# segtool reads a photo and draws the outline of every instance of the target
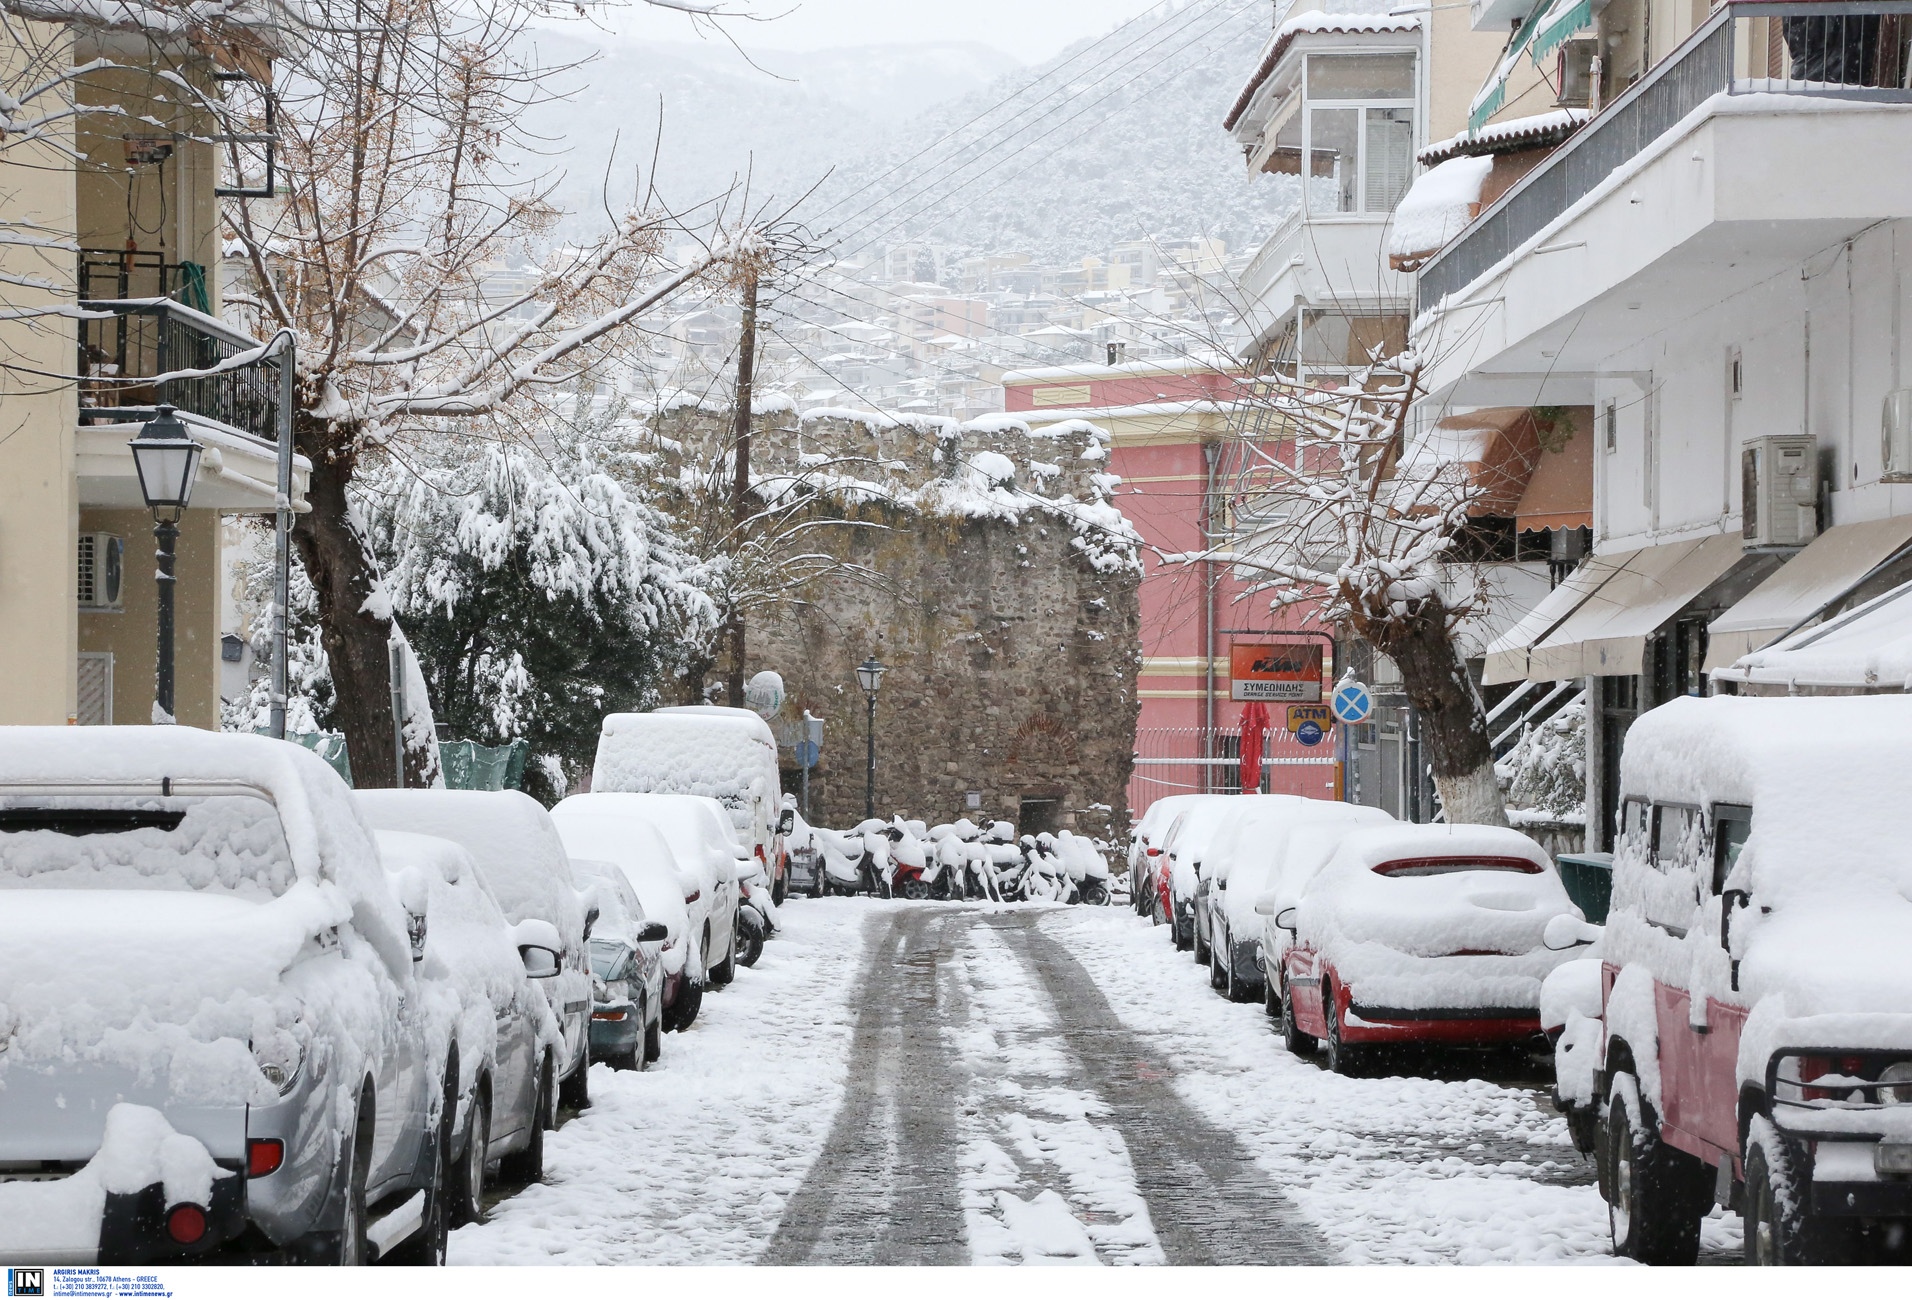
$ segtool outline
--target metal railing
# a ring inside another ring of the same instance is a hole
[[[275,443],[279,439],[280,356],[268,357],[209,374],[160,379],[184,371],[208,371],[263,345],[203,313],[163,297],[83,300],[77,305],[90,315],[82,320],[79,343],[80,402],[83,422],[117,422],[144,419],[160,402],[212,419]]]
[[[1240,736],[1238,728],[1137,728],[1132,782],[1148,799],[1181,793],[1239,793]],[[1303,746],[1294,735],[1280,728],[1281,716],[1273,709],[1275,728],[1264,734],[1262,766],[1264,791],[1319,794],[1333,790],[1333,775],[1326,772],[1289,772],[1284,769],[1331,769],[1339,759],[1338,741],[1331,730],[1317,746]]]
[[[1677,48],[1531,171],[1419,272],[1418,305],[1423,313],[1482,277],[1714,95],[1757,93],[1910,102],[1908,45],[1912,43],[1912,0],[1729,0]]]

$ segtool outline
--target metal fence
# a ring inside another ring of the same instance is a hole
[[[1240,737],[1238,728],[1138,728],[1130,800],[1132,812],[1138,815],[1154,799],[1178,793],[1240,793]],[[1262,792],[1334,797],[1338,759],[1337,736],[1331,731],[1317,746],[1303,746],[1293,734],[1279,729],[1266,733],[1263,740]]]
[[[1511,189],[1419,273],[1418,302],[1424,313],[1486,274],[1716,93],[1761,93],[1910,102],[1907,41],[1912,40],[1912,0],[1805,0],[1728,2],[1683,43]]]

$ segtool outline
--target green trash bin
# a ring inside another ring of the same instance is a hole
[[[1613,854],[1607,853],[1559,854],[1557,861],[1563,883],[1570,898],[1581,910],[1589,923],[1605,925],[1611,903]]]

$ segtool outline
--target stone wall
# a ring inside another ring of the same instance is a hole
[[[876,813],[938,821],[1003,818],[1037,829],[1065,827],[1097,834],[1128,825],[1125,800],[1137,713],[1139,578],[1133,535],[1109,503],[1105,433],[1082,424],[1039,439],[1018,422],[893,419],[849,412],[799,418],[786,410],[759,415],[751,465],[763,494],[812,493],[807,516],[869,526],[830,525],[807,534],[811,545],[882,576],[881,586],[836,575],[808,585],[749,621],[746,675],[772,668],[783,677],[788,698],[776,729],[792,740],[804,709],[825,721],[822,757],[810,778],[811,820],[842,828],[864,817],[866,703],[854,667],[872,653],[887,666],[876,705]],[[724,441],[723,414],[680,407],[657,418],[656,431],[703,462]],[[798,789],[794,753],[785,748],[786,789]]]

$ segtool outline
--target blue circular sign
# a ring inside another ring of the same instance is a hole
[[[819,756],[819,747],[816,742],[808,740],[798,742],[795,748],[795,753],[801,768],[810,768],[815,766]]]
[[[1358,724],[1366,721],[1372,711],[1372,702],[1366,685],[1356,682],[1345,682],[1334,691],[1331,704],[1335,719],[1347,724]]]
[[[1324,739],[1325,734],[1319,723],[1311,720],[1302,723],[1295,734],[1297,742],[1303,746],[1310,747],[1317,745]]]

